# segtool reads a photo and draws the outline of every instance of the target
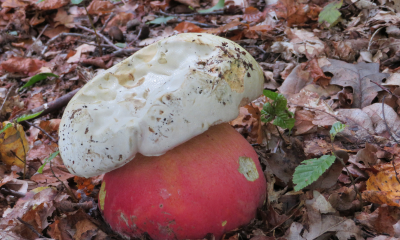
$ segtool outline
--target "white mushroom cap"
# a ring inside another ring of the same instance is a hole
[[[142,49],[123,61],[93,78],[71,100],[65,110],[60,126],[59,134],[60,138],[59,147],[62,159],[70,172],[78,176],[89,177],[104,173],[120,167],[133,159],[138,152],[146,156],[157,156],[206,131],[210,126],[233,120],[238,116],[239,108],[262,94],[264,78],[261,68],[248,52],[232,41],[209,34],[189,33],[174,36],[157,42]]]

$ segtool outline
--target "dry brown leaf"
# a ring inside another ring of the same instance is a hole
[[[356,218],[359,222],[361,226],[365,228],[378,234],[389,234],[390,236],[394,236],[399,237],[398,233],[396,235],[395,229],[395,225],[400,219],[400,212],[398,207],[392,207],[383,205],[377,208],[374,212],[370,213],[366,212],[362,212],[356,215]]]
[[[192,23],[188,22],[180,22],[174,29],[174,31],[176,31],[180,33],[185,33],[196,32],[200,33],[204,31],[203,29]]]
[[[375,133],[386,138],[391,139],[391,135],[387,132],[386,124],[387,124],[392,135],[398,140],[400,140],[400,118],[396,112],[392,108],[385,104],[383,106],[385,115],[386,125],[383,116],[383,109],[381,103],[376,103],[362,109],[362,111],[366,113],[370,117],[372,122],[375,127]]]
[[[66,26],[64,27],[73,28],[75,27],[74,19],[74,16],[72,15],[68,15],[68,14],[64,9],[60,8],[59,8],[55,17],[54,20],[56,22],[55,27],[59,26],[60,24]]]
[[[295,135],[299,135],[316,131],[316,126],[312,122],[314,118],[314,114],[310,111],[306,110],[299,110],[295,112],[295,120],[296,118],[295,125]]]
[[[35,0],[31,0],[31,3],[35,5],[39,10],[49,10],[58,9],[69,4],[71,2],[68,0],[46,0],[36,4],[37,1]]]
[[[376,155],[378,148],[375,146],[369,143],[366,143],[365,148],[357,152],[356,159],[357,162],[361,162],[367,167],[371,167],[375,165],[377,163],[378,159]]]
[[[111,13],[114,8],[114,6],[111,2],[107,1],[93,0],[90,4],[87,9],[89,14],[98,15],[102,15]]]
[[[243,19],[250,23],[257,23],[263,21],[265,17],[263,12],[260,12],[257,8],[253,7],[247,7],[244,12]]]
[[[193,8],[197,8],[200,7],[200,0],[175,0],[185,5],[189,6]]]
[[[36,72],[43,66],[45,62],[38,59],[27,58],[19,57],[12,57],[7,60],[1,63],[0,67],[5,70],[12,73],[22,73],[28,75],[32,75]]]

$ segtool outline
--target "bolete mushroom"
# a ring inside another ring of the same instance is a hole
[[[262,206],[266,193],[266,183],[255,151],[243,137],[227,124],[222,124],[237,117],[240,108],[262,94],[264,76],[261,68],[248,52],[232,41],[208,34],[188,33],[167,38],[142,49],[120,63],[96,76],[75,95],[66,108],[60,126],[59,148],[64,163],[71,173],[85,178],[105,173],[99,197],[99,205],[105,219],[114,230],[127,237],[135,237],[145,232],[155,239],[176,239],[201,238],[208,233],[213,233],[219,238],[226,232],[249,222],[255,215],[257,207]]]

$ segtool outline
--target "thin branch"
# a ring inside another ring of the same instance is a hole
[[[0,188],[0,192],[3,194],[11,195],[16,197],[21,198],[25,197],[25,194],[19,192],[11,189],[5,188],[1,187],[3,188]]]
[[[73,193],[64,183],[64,182],[59,179],[54,172],[52,168],[52,161],[50,161],[50,169],[53,174],[54,177],[61,183],[68,193],[73,199],[76,202],[78,202],[78,199],[77,198]]]
[[[359,192],[357,187],[356,187],[354,179],[347,167],[342,158],[338,156],[335,152],[335,148],[334,147],[333,142],[331,142],[332,152],[332,153],[341,163],[346,170],[351,180],[353,186],[356,193],[359,197],[361,209],[362,212],[363,208],[363,202],[361,193]]]
[[[386,96],[383,96],[382,103],[382,112],[383,118],[386,128],[386,129],[390,135],[394,140],[397,144],[400,144],[397,140],[396,137],[395,139],[387,123],[385,115],[384,106],[385,106],[384,101]]]
[[[304,201],[301,201],[297,207],[295,209],[292,214],[289,215],[286,219],[270,230],[269,229],[269,233],[273,231],[279,227],[288,220],[293,217],[294,214],[297,213],[300,208],[304,205]]]
[[[37,39],[41,39],[40,38],[48,27],[49,25],[50,24],[46,24],[46,25],[42,30],[35,40],[34,41],[27,49],[24,53],[24,57],[28,55],[28,51],[30,51],[31,47],[39,40]]]
[[[17,217],[18,220],[26,226],[40,238],[48,238],[44,236],[39,233],[32,225],[27,222],[26,222],[19,217]]]
[[[47,103],[41,106],[22,113],[22,114],[19,115],[27,114],[31,114],[36,113],[43,111],[41,114],[36,117],[36,118],[40,117],[49,113],[57,110],[67,105],[70,100],[80,89],[81,88],[78,88],[68,93],[53,101],[49,103]]]
[[[386,128],[386,129],[397,144],[399,144],[399,143],[394,136],[393,136],[387,123],[384,111],[385,106],[384,101],[386,96],[383,96],[382,103],[382,112],[383,118]],[[393,170],[394,168],[395,174],[396,180],[397,180],[400,185],[400,179],[398,178],[398,174],[396,168],[394,164],[394,160],[392,160]]]
[[[188,20],[176,19],[176,22],[180,23],[181,22],[188,22],[196,25],[200,27],[207,28],[211,28],[220,27],[217,25],[211,24],[201,23],[196,21]]]
[[[99,31],[99,33],[102,33],[110,21],[111,20],[117,15],[113,12],[112,12],[105,22],[103,26]]]
[[[91,17],[90,16],[87,9],[86,5],[84,3],[84,8],[86,12],[86,14],[93,29],[94,33],[96,36],[96,40],[99,48],[100,56],[104,55],[103,54],[102,49],[100,45],[101,43],[99,35],[97,32]]]
[[[142,48],[135,48],[131,49],[122,49],[114,52],[109,55],[113,56],[126,55],[129,55],[135,52],[140,50]]]
[[[169,16],[184,17],[191,17],[197,15],[217,15],[224,14],[224,11],[223,10],[219,11],[215,11],[210,13],[200,13],[198,12],[186,14],[177,14],[167,13],[161,10],[158,12],[163,15]]]
[[[6,95],[0,108],[0,112],[1,112],[8,97],[11,91],[14,86],[13,84],[9,89]]]
[[[395,96],[399,99],[400,99],[400,96],[397,95],[392,92],[387,88],[378,83],[374,81],[370,80],[370,81],[378,86],[383,90],[389,93],[390,95]]]
[[[27,121],[25,121],[26,123],[32,127],[34,127],[38,129],[43,132],[46,136],[50,138],[50,140],[54,142],[54,143],[58,143],[59,142],[55,139],[43,129],[41,127],[37,126],[36,125],[31,123]]]
[[[382,27],[381,27],[377,29],[372,35],[370,39],[367,51],[369,52],[370,50],[370,48],[372,44],[373,39],[378,32],[382,29],[384,28]]]
[[[101,33],[97,33],[100,37],[112,47],[116,50],[121,50],[121,48],[117,47],[112,41],[102,34]],[[92,30],[83,26],[79,25],[76,26],[81,29],[89,32],[94,34],[96,32]]]
[[[86,38],[90,40],[94,40],[95,38],[96,37],[92,36],[76,33],[61,33],[56,36],[52,38],[48,41],[47,41],[46,45],[42,51],[41,54],[41,56],[43,56],[47,50],[49,45],[51,44],[59,38],[62,37],[68,36],[72,36]]]

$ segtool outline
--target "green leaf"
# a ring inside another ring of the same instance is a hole
[[[17,118],[17,122],[19,123],[20,122],[29,120],[35,118],[40,115],[43,111],[42,111],[32,114],[25,115],[25,114]]]
[[[46,0],[39,0],[35,3],[38,4],[42,2]]]
[[[6,126],[0,130],[0,134],[1,134],[7,129],[12,126],[12,123],[8,123],[7,125],[6,123]]]
[[[16,31],[12,31],[8,32],[9,35],[18,36],[18,32]]]
[[[276,114],[276,118],[273,123],[273,124],[280,127],[284,129],[289,129],[290,132],[292,128],[293,128],[295,123],[295,119],[290,116],[291,115],[286,112],[288,111],[280,111],[282,112],[278,112],[277,116]]]
[[[127,44],[125,43],[117,43],[115,44],[117,47],[124,48],[125,48]]]
[[[284,111],[284,110],[288,110],[287,105],[287,101],[285,97],[281,94],[278,94],[278,95],[275,101],[274,100],[275,104],[275,112]]]
[[[22,86],[19,90],[20,91],[24,88],[28,87],[38,82],[47,78],[48,77],[56,77],[58,78],[59,76],[52,73],[40,73],[36,75],[31,78],[26,84]]]
[[[168,21],[173,19],[177,17],[172,16],[166,17],[162,16],[164,17],[160,17],[153,20],[149,22],[146,23],[149,24],[166,24]]]
[[[71,0],[71,3],[74,4],[79,4],[83,2],[83,0]]]
[[[276,100],[276,98],[277,98],[279,94],[275,92],[268,90],[263,90],[263,92],[264,96],[265,96],[272,100]]]
[[[341,15],[340,11],[337,10],[340,9],[343,3],[343,1],[342,0],[339,2],[333,2],[325,6],[319,15],[318,22],[320,23],[324,21],[332,25],[333,24],[338,20]]]
[[[341,123],[341,122],[337,121],[339,122],[335,122],[332,126],[330,131],[331,141],[333,142],[335,137],[337,134],[345,129],[346,125]]]
[[[329,155],[325,155],[317,159],[316,158],[303,161],[302,164],[297,167],[293,175],[293,183],[297,185],[294,188],[295,191],[298,191],[304,188],[314,182],[333,164],[335,160],[335,156]]]
[[[198,10],[199,13],[211,13],[211,12],[223,9],[225,4],[225,0],[219,0],[219,2],[214,6],[208,9],[204,10]]]
[[[59,154],[59,151],[55,151],[57,152],[52,153],[48,158],[44,159],[44,163],[41,165],[37,171],[38,173],[42,174],[43,172],[43,170],[46,164],[48,163],[53,159]]]

